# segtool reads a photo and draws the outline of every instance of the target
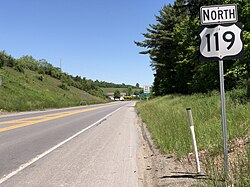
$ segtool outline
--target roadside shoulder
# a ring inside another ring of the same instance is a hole
[[[143,179],[139,178],[140,186],[146,187],[161,186],[182,187],[186,187],[193,186],[197,179],[195,177],[195,167],[189,164],[185,164],[178,160],[175,154],[162,154],[157,148],[154,143],[151,137],[149,132],[146,127],[146,124],[142,122],[141,118],[138,116],[138,124],[137,128],[139,133],[139,149],[137,154],[139,167],[139,172]]]

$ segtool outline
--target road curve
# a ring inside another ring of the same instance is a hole
[[[138,144],[137,140],[136,119],[136,115],[134,109],[134,102],[119,102],[108,104],[48,111],[44,112],[38,112],[0,117],[0,186],[58,186],[105,186],[110,187],[115,186],[134,187],[138,186],[138,182],[136,156],[136,152]]]

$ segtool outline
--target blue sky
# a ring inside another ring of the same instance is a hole
[[[144,39],[142,35],[146,30],[149,24],[155,23],[155,19],[154,15],[158,15],[159,10],[166,4],[172,3],[174,0],[104,0],[39,0],[3,0],[1,3],[0,20],[1,18],[0,50],[4,50],[9,54],[16,58],[26,55],[30,55],[37,59],[45,59],[56,67],[60,67],[60,58],[62,63],[62,70],[72,75],[79,75],[89,79],[117,83],[122,83],[135,85],[138,82],[141,86],[153,84],[153,72],[150,66],[150,60],[148,56],[137,54],[143,49],[136,46],[133,41],[141,41]]]

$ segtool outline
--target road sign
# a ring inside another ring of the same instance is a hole
[[[150,86],[144,86],[144,93],[150,93]]]
[[[220,87],[221,97],[222,121],[223,138],[224,150],[224,177],[226,180],[228,173],[228,159],[227,142],[226,119],[225,95],[224,82],[224,75],[223,60],[235,59],[240,58],[243,54],[242,29],[242,23],[236,23],[238,20],[237,5],[215,5],[213,6],[204,6],[200,8],[200,17],[202,25],[210,25],[215,24],[211,27],[201,27],[199,31],[200,39],[200,60],[219,60]],[[220,25],[220,24],[224,23],[234,23],[236,24],[224,25]],[[217,27],[216,24],[219,24]]]
[[[201,27],[199,32],[200,38],[200,60],[224,60],[237,59],[242,57],[243,55],[242,29],[242,24],[240,23],[234,23],[236,24],[224,25],[219,25],[212,27]]]
[[[150,96],[150,93],[142,93],[140,94],[139,95],[140,98],[145,98]]]
[[[227,23],[234,23],[238,21],[237,5],[233,4],[230,4],[226,5],[218,5],[206,6],[202,6],[200,9],[200,16],[201,24],[204,25],[218,24]]]

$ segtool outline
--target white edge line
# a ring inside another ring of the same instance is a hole
[[[125,106],[123,106],[110,113],[104,117],[94,123],[93,124],[78,132],[72,136],[58,144],[41,154],[32,159],[26,163],[21,165],[18,169],[4,176],[0,179],[0,184],[1,184],[9,179],[32,164],[44,157],[56,149],[65,144],[74,138],[78,136],[84,132],[100,123],[105,119],[107,118]]]

